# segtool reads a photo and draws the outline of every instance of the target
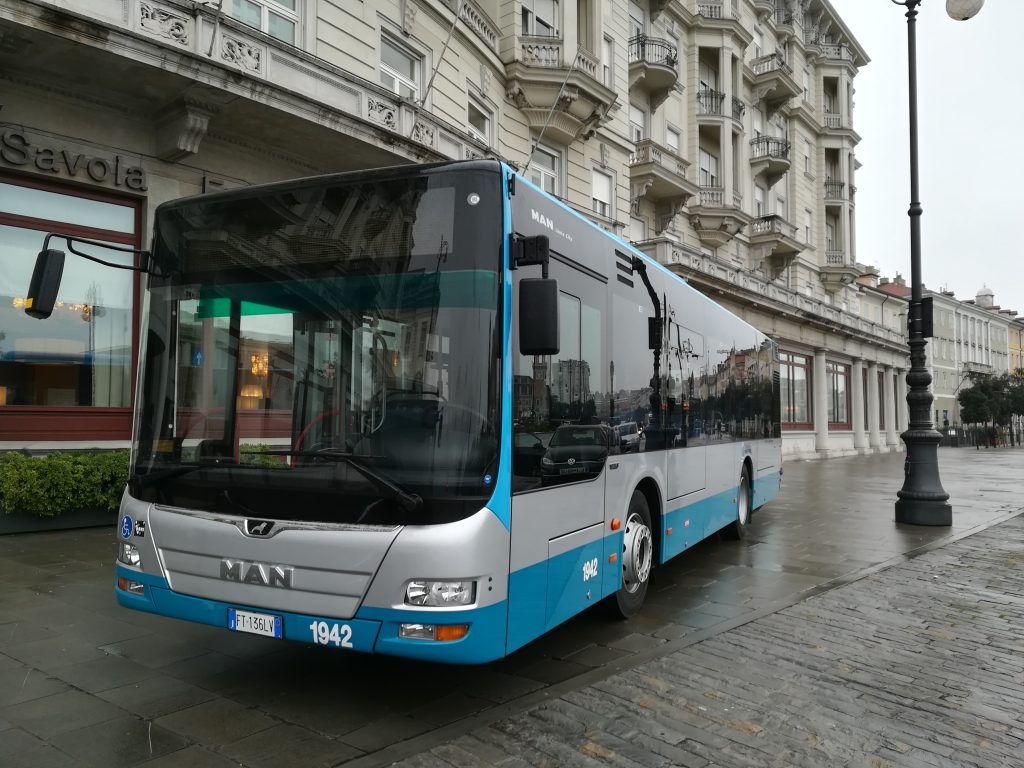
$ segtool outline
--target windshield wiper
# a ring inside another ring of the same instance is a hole
[[[327,449],[314,451],[278,449],[272,449],[248,455],[278,455],[323,458],[328,458],[343,462],[358,472],[380,490],[388,493],[407,512],[413,512],[419,510],[423,504],[422,498],[417,494],[407,492],[390,478],[382,473],[362,463],[359,459],[375,458],[379,457]]]

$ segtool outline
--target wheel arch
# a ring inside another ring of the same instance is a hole
[[[662,517],[664,511],[658,484],[652,477],[644,477],[638,483],[635,490],[640,491],[646,499],[651,516],[651,524],[657,528],[652,533],[652,539],[654,546],[653,558],[652,562],[654,566],[661,562],[661,534],[664,528]]]

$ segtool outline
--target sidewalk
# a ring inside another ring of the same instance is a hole
[[[990,528],[766,616],[564,694],[525,713],[502,719],[398,764],[407,768],[427,766],[731,766],[909,766],[989,766],[1001,768],[1024,765],[1024,516],[1017,516]]]
[[[1024,646],[1022,525],[1024,449],[941,449],[941,478],[954,503],[953,528],[910,527],[893,523],[895,493],[903,480],[903,454],[789,462],[779,497],[753,517],[748,537],[739,543],[712,538],[656,570],[644,609],[629,622],[614,622],[596,611],[584,612],[503,660],[478,667],[448,667],[248,636],[122,609],[113,598],[114,528],[0,536],[0,767],[97,766],[104,768],[291,768],[411,765],[614,766],[967,765],[1024,766],[1022,663],[1005,649]]]

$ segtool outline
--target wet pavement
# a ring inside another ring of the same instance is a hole
[[[745,542],[709,540],[656,571],[644,610],[630,622],[612,622],[596,610],[575,618],[506,659],[479,668],[449,667],[284,643],[120,609],[113,597],[114,528],[0,537],[0,763],[4,766],[88,765],[245,766],[383,765],[423,752],[415,761],[475,765],[508,758],[508,752],[456,750],[451,761],[437,751],[472,733],[514,721],[527,709],[585,692],[621,674],[633,675],[678,653],[716,641],[874,580],[907,565],[905,554],[935,548],[1004,521],[1024,506],[1018,489],[1024,473],[1024,450],[940,449],[941,475],[954,507],[953,529],[901,527],[893,523],[893,504],[902,481],[903,454],[787,463],[780,497],[755,516]],[[597,740],[590,753],[576,749],[569,755],[523,746],[519,764],[568,764],[581,755],[580,764],[624,764],[620,753]],[[828,637],[805,644],[767,643],[760,673],[769,677],[791,657],[798,663]],[[840,764],[843,753],[791,752],[799,758],[774,764]],[[772,764],[761,751],[744,756],[734,747],[724,765]],[[651,741],[645,764],[685,764],[679,755],[650,763],[659,746]],[[692,765],[706,764],[709,758],[694,747]],[[928,757],[913,754],[920,764],[941,765]],[[584,717],[570,708],[559,717]],[[813,762],[821,753],[836,762]]]

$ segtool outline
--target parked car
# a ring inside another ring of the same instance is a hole
[[[547,485],[580,480],[595,476],[601,472],[608,454],[613,450],[618,450],[617,433],[608,425],[587,425],[572,424],[559,426],[553,434],[541,461],[542,483]]]
[[[614,427],[618,439],[621,452],[635,452],[639,450],[640,444],[641,430],[636,422],[624,422]]]

